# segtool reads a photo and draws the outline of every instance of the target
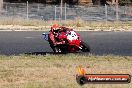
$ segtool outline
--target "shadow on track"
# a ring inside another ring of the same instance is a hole
[[[55,54],[52,52],[31,52],[29,53],[24,53],[27,55],[42,55],[51,54]]]
[[[70,54],[68,53],[60,53],[48,52],[30,52],[28,53],[24,53],[27,55],[44,55],[48,54],[55,55],[65,55]],[[70,53],[71,54],[82,54],[78,52],[74,53]]]
[[[64,54],[65,55],[64,53],[60,53],[48,52],[32,52],[28,53],[24,53],[27,55],[44,55],[48,54],[55,55],[60,55]],[[67,54],[68,54],[68,53],[67,52]]]

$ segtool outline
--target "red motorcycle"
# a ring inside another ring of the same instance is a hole
[[[81,40],[80,35],[76,32],[72,30],[67,30],[66,32],[62,32],[58,34],[57,39],[59,41],[63,41],[66,43],[64,44],[60,44],[55,46],[51,43],[49,43],[55,54],[56,53],[74,53],[80,50],[83,52],[90,52],[90,48],[89,45],[88,45],[84,42]],[[44,33],[42,34],[44,39],[48,41],[49,37],[49,34],[48,33]]]

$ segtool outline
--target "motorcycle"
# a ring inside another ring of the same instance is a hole
[[[66,43],[62,44],[61,44],[54,46],[54,44],[49,42],[49,33],[43,33],[42,35],[44,40],[48,41],[50,45],[51,48],[53,49],[54,53],[74,53],[80,50],[83,52],[90,52],[90,48],[89,45],[88,45],[84,42],[82,41],[79,34],[73,30],[68,30],[65,32],[58,33],[60,34],[57,36],[57,40],[59,41],[63,41]]]

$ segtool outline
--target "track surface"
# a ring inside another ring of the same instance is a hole
[[[41,36],[43,32],[41,31],[35,32],[37,31],[23,32],[24,31],[20,32],[6,31],[4,32],[0,32],[0,54],[9,55],[13,55],[13,54],[17,55],[20,54],[29,53],[36,54],[34,53],[40,54],[44,54],[52,51],[49,46],[48,42],[42,39],[42,36]],[[86,43],[90,45],[91,49],[91,53],[97,55],[104,55],[108,54],[121,55],[132,55],[132,32],[79,32],[82,38]],[[87,54],[89,53],[84,53]]]

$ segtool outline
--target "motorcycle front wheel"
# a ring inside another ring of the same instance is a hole
[[[82,49],[80,50],[83,52],[90,52],[90,46],[84,42],[82,40],[80,45]]]

